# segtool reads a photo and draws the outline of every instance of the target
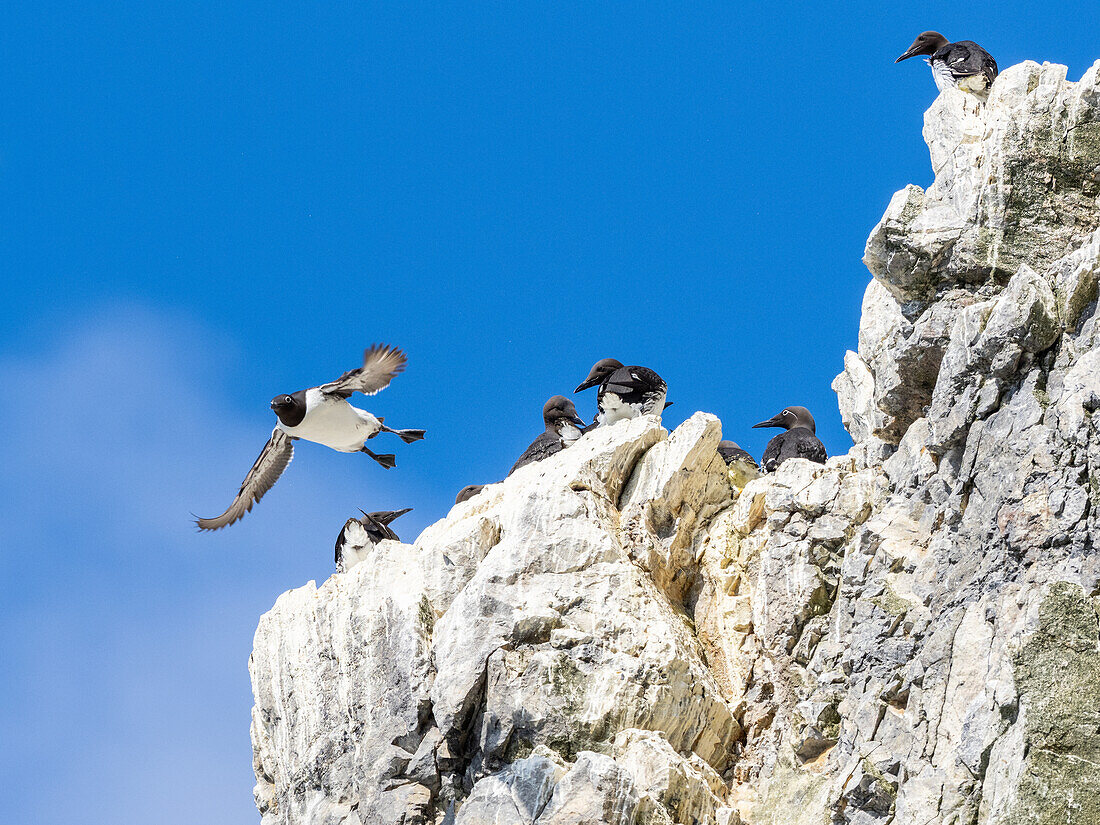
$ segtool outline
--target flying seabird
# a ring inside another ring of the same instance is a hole
[[[751,480],[760,476],[760,468],[751,455],[734,442],[727,440],[722,440],[719,444],[717,450],[727,466],[728,473],[731,481],[737,488],[742,488]]]
[[[597,362],[592,368],[588,376],[573,392],[576,393],[593,386],[599,385],[597,397],[599,411],[594,422],[594,426],[603,426],[622,420],[632,419],[645,414],[660,415],[672,402],[666,403],[667,386],[664,380],[650,368],[636,366],[624,366],[619,360],[608,358]]]
[[[581,436],[586,424],[577,414],[574,404],[564,396],[554,395],[543,406],[543,416],[545,431],[536,438],[519,458],[508,473],[510,475],[522,466],[539,461],[559,452]]]
[[[294,441],[300,438],[327,446],[341,452],[364,452],[386,469],[395,466],[395,456],[391,454],[375,454],[365,446],[365,441],[382,432],[397,434],[406,444],[422,439],[425,431],[416,429],[395,430],[385,426],[383,419],[350,405],[347,400],[355,391],[371,396],[386,387],[395,375],[403,371],[407,360],[402,350],[378,343],[365,351],[363,367],[348,372],[332,382],[290,394],[277,395],[269,404],[279,419],[265,447],[244,480],[232,504],[223,514],[215,518],[198,518],[196,523],[200,530],[216,530],[232,524],[244,516],[275,483],[292,459]]]
[[[920,55],[930,56],[926,62],[930,65],[938,90],[953,87],[982,96],[986,95],[998,73],[998,67],[993,57],[974,41],[962,41],[951,43],[943,35],[933,31],[927,31],[920,34],[906,52],[896,59],[895,63]]]
[[[769,420],[753,425],[753,428],[783,427],[786,431],[770,440],[762,457],[761,465],[765,472],[773,472],[788,458],[805,458],[824,465],[827,457],[826,449],[821,441],[815,435],[816,427],[813,417],[805,407],[791,406]]]
[[[460,490],[455,499],[455,504],[463,502],[479,494],[487,485],[479,484],[472,484],[466,486]]]
[[[363,515],[361,519],[351,518],[346,522],[335,544],[335,564],[338,572],[346,572],[366,558],[366,551],[382,540],[401,541],[395,532],[389,527],[390,523],[405,513],[410,512],[412,507],[396,511],[384,511],[368,513],[360,510]]]

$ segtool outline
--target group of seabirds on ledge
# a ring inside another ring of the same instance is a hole
[[[408,362],[402,350],[381,343],[365,350],[363,366],[348,372],[332,382],[275,397],[269,404],[278,419],[266,445],[246,476],[232,504],[218,517],[196,519],[199,530],[217,530],[240,520],[276,482],[293,458],[294,442],[301,439],[318,443],[340,452],[363,452],[386,469],[395,467],[395,455],[373,453],[365,443],[383,432],[396,435],[407,444],[424,438],[424,429],[390,429],[382,418],[351,405],[348,400],[355,392],[371,396],[386,387]],[[520,468],[550,457],[563,450],[594,429],[647,415],[659,417],[668,406],[666,382],[652,369],[635,365],[627,366],[614,359],[604,359],[596,363],[574,393],[597,387],[597,412],[591,424],[580,418],[572,401],[561,395],[552,396],[543,406],[544,431],[535,438],[508,472],[509,476]],[[785,431],[769,441],[762,458],[762,470],[772,472],[786,460],[798,457],[824,464],[827,456],[824,445],[816,436],[813,416],[803,407],[792,406],[753,427],[779,427]],[[362,560],[361,552],[384,539],[398,539],[389,524],[412,508],[395,511],[364,512],[361,519],[348,519],[337,540],[335,558],[338,569],[345,570]],[[747,478],[755,476],[761,468],[750,455],[732,441],[721,441],[717,450],[728,466]],[[469,499],[481,492],[485,485],[468,485],[457,495],[456,504]]]
[[[407,444],[424,438],[424,429],[390,429],[381,418],[351,405],[348,400],[355,392],[370,396],[385,388],[405,367],[407,358],[401,350],[387,345],[375,345],[365,351],[363,366],[325,384],[276,397],[269,403],[278,420],[269,439],[227,510],[216,518],[197,518],[196,525],[205,531],[221,529],[241,519],[277,481],[292,459],[295,441],[302,438],[346,453],[363,452],[386,469],[395,467],[395,455],[373,453],[365,443],[381,433],[395,434]],[[597,415],[589,425],[580,418],[572,401],[561,395],[553,395],[543,406],[544,429],[520,456],[508,473],[561,452],[593,429],[646,415],[660,416],[666,407],[667,384],[655,371],[642,366],[627,366],[610,357],[597,362],[574,393],[597,386]],[[750,454],[731,441],[721,441],[717,449],[732,474],[746,481],[762,470],[770,474],[790,458],[804,458],[821,464],[827,460],[826,448],[816,436],[814,418],[805,407],[791,406],[753,428],[778,427],[784,431],[770,440],[758,465]],[[972,41],[950,42],[939,32],[928,31],[921,33],[895,63],[917,56],[926,56],[938,90],[953,87],[985,99],[999,69],[991,54]],[[362,519],[348,519],[336,543],[336,567],[343,571],[362,560],[362,553],[383,539],[399,540],[389,524],[410,509],[364,513]],[[477,496],[487,485],[475,484],[464,487],[456,498],[456,504]]]

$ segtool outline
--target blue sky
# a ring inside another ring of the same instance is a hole
[[[669,381],[671,426],[700,408],[720,415],[727,435],[759,455],[770,432],[748,429],[790,403],[810,407],[831,453],[849,448],[829,384],[856,341],[860,299],[869,277],[860,262],[864,240],[896,189],[932,178],[920,123],[936,92],[927,67],[891,61],[926,27],[984,44],[1004,67],[1027,58],[1067,63],[1075,80],[1096,57],[1095,1],[1037,4],[1006,0],[995,7],[941,3],[743,4],[511,3],[457,11],[457,4],[59,3],[13,5],[0,32],[0,255],[5,273],[0,315],[0,375],[7,461],[0,477],[0,782],[0,821],[38,823],[253,823],[247,660],[257,619],[283,590],[329,576],[334,536],[355,509],[416,508],[396,526],[407,540],[445,513],[461,485],[498,479],[539,430],[544,399],[572,389],[602,356],[654,367]],[[410,368],[369,405],[395,426],[427,428],[425,442],[394,446],[398,470],[306,444],[281,482],[243,522],[214,536],[193,533],[190,512],[213,516],[227,505],[271,429],[270,396],[337,377],[375,340],[405,347]],[[578,397],[582,415],[592,415],[593,393]]]

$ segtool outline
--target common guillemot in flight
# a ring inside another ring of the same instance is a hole
[[[593,386],[599,386],[597,397],[599,411],[594,422],[594,426],[602,426],[648,414],[660,416],[662,412],[672,402],[666,403],[667,385],[655,371],[645,367],[624,365],[616,359],[607,358],[597,362],[592,368],[588,376],[573,392],[576,393]]]
[[[295,440],[302,439],[321,444],[341,452],[363,452],[387,469],[396,465],[393,454],[376,455],[365,446],[365,441],[382,432],[397,434],[406,444],[424,438],[424,430],[395,430],[385,426],[383,419],[350,405],[347,400],[355,391],[371,396],[386,387],[395,375],[403,371],[407,360],[402,350],[386,345],[375,345],[365,351],[363,367],[348,372],[332,382],[290,394],[276,396],[270,404],[278,419],[267,444],[246,476],[233,502],[225,512],[216,518],[198,518],[196,523],[200,530],[216,530],[232,524],[244,516],[275,483],[292,459]]]
[[[466,486],[460,490],[455,499],[455,504],[463,502],[479,494],[487,485],[481,484],[474,484]]]
[[[952,86],[981,96],[986,95],[998,73],[997,61],[985,50],[974,41],[962,41],[951,43],[943,35],[933,31],[927,31],[920,34],[906,52],[896,59],[896,63],[918,55],[926,55],[939,91]]]
[[[545,431],[534,440],[515,463],[507,475],[510,475],[522,466],[539,461],[555,454],[571,444],[581,436],[586,424],[578,417],[574,404],[562,395],[555,395],[544,404],[543,413]]]
[[[823,443],[815,436],[816,427],[813,417],[806,408],[792,405],[770,419],[753,425],[754,428],[781,427],[786,430],[769,441],[762,458],[761,465],[765,472],[773,472],[786,460],[792,458],[805,458],[823,465],[828,457]]]
[[[739,488],[743,488],[747,482],[760,476],[759,466],[751,455],[734,442],[729,440],[722,440],[719,444],[717,450],[727,466],[728,473],[732,482]]]
[[[405,513],[410,512],[412,507],[396,511],[384,511],[368,513],[360,510],[363,515],[361,519],[350,518],[344,526],[335,544],[335,564],[338,572],[346,572],[366,558],[368,552],[374,545],[383,540],[401,541],[395,532],[389,527],[390,523]]]

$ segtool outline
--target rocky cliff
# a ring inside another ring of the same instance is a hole
[[[699,412],[670,434],[648,417],[600,429],[455,508],[410,545],[383,541],[368,561],[323,583],[290,591],[261,619],[251,660],[256,797],[265,825],[685,823],[764,824],[1100,823],[1100,316],[1100,62],[1078,83],[1066,82],[1066,67],[1025,63],[1003,72],[986,104],[949,89],[926,114],[925,133],[937,178],[926,192],[913,185],[895,195],[867,244],[865,261],[874,277],[865,295],[858,347],[834,384],[855,448],[822,466],[792,459],[773,474],[735,487],[716,452],[721,422]]]

